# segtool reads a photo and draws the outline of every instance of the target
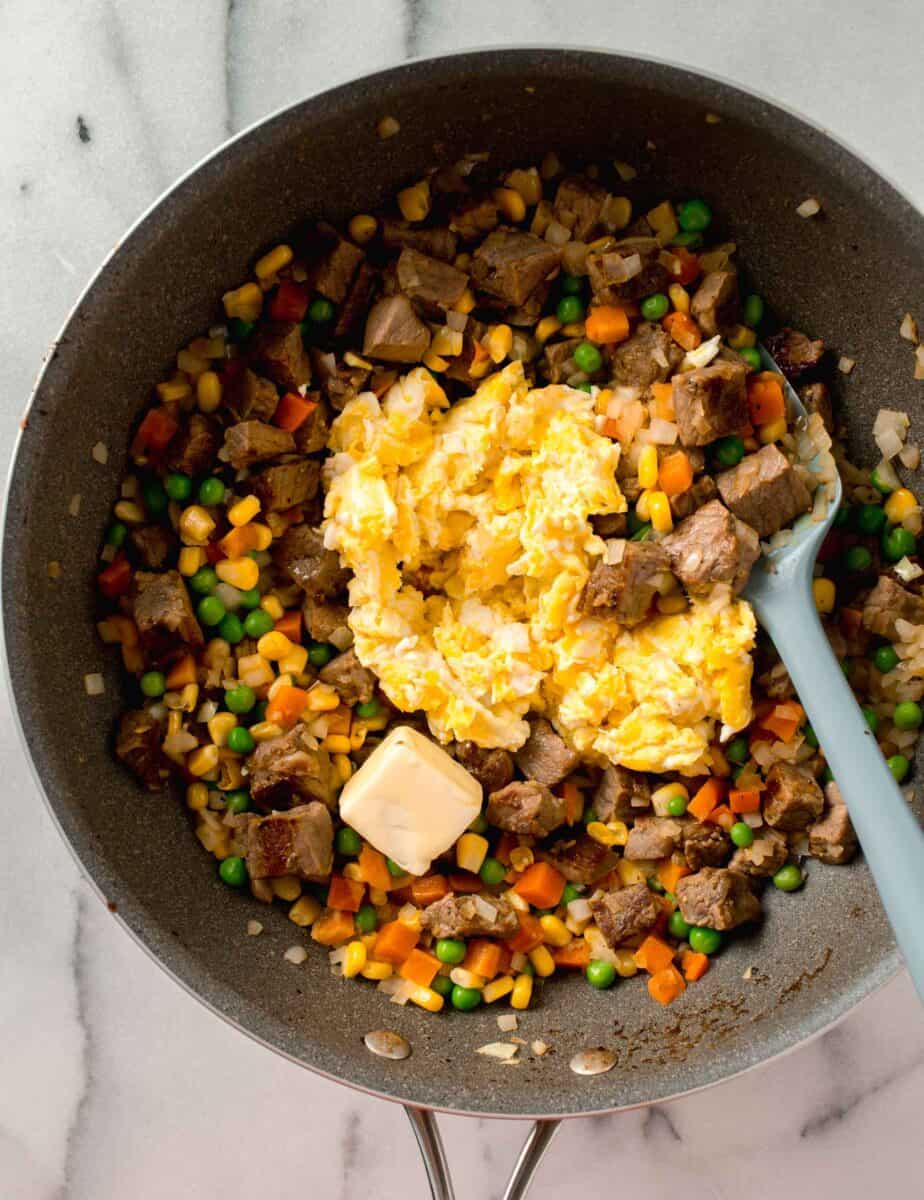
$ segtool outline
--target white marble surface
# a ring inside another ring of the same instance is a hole
[[[918,143],[924,104],[920,62],[924,9],[908,0],[736,0],[664,0],[656,5],[518,0],[296,2],[292,0],[5,0],[0,6],[0,268],[4,285],[0,290],[0,455],[9,456],[17,421],[44,351],[100,257],[161,190],[230,133],[300,95],[414,54],[507,42],[592,45],[653,54],[721,73],[805,111],[849,141],[924,205],[924,163]],[[425,1183],[402,1111],[325,1082],[257,1047],[216,1020],[170,982],[116,926],[86,886],[47,818],[13,731],[4,694],[0,702],[0,802],[4,847],[0,894],[0,1196],[7,1200],[151,1200],[304,1195],[334,1198],[423,1196]],[[924,1090],[924,1022],[904,976],[815,1043],[722,1088],[655,1110],[567,1126],[554,1146],[532,1195],[538,1200],[568,1193],[637,1190],[651,1197],[813,1197],[830,1189],[846,1200],[908,1183],[915,1162],[920,1169],[920,1104]],[[496,1197],[525,1130],[508,1123],[443,1119],[450,1157],[458,1171],[460,1200]]]

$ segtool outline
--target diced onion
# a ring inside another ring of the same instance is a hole
[[[584,897],[579,897],[568,903],[567,908],[569,917],[578,922],[591,920],[592,915],[592,911],[588,900]]]
[[[895,573],[906,583],[910,582],[920,577],[924,571],[918,564],[914,563],[906,556],[895,564],[894,569]]]
[[[476,1052],[485,1056],[507,1061],[511,1059],[516,1055],[518,1048],[515,1044],[500,1042],[495,1043],[490,1043],[477,1048]]]
[[[196,737],[186,730],[181,730],[176,733],[167,735],[163,743],[163,750],[170,757],[177,758],[196,748],[198,744]]]
[[[515,1013],[506,1013],[499,1016],[497,1019],[498,1028],[503,1032],[514,1032],[518,1027],[518,1019]]]
[[[472,902],[476,913],[484,920],[493,924],[496,920],[497,914],[496,908],[485,900],[479,894],[474,894],[472,898]]]
[[[226,610],[232,610],[237,609],[240,605],[242,600],[243,594],[239,589],[228,583],[222,581],[217,584],[214,590],[214,593],[222,603]]]
[[[105,691],[105,686],[103,676],[98,673],[91,673],[84,676],[84,683],[86,694],[90,696],[102,695]]]
[[[346,625],[333,631],[329,637],[329,642],[342,652],[350,648],[353,643],[354,637],[353,633]]]
[[[562,268],[571,275],[587,275],[587,261],[588,248],[586,243],[577,241],[569,241],[564,247],[561,260]]]
[[[264,927],[261,922],[252,919],[247,922],[246,932],[248,936],[257,936],[263,932]]]
[[[82,499],[81,494],[77,493],[71,497],[68,506],[69,515],[76,518],[80,513]]]
[[[924,379],[924,345],[920,345],[916,348],[915,355],[914,379],[919,380]]]
[[[631,254],[623,258],[623,264],[625,271],[625,279],[629,280],[641,274],[643,267],[641,256],[638,254]]]
[[[672,445],[678,440],[678,426],[674,423],[654,416],[650,421],[648,432],[650,443],[657,445]]]
[[[920,448],[915,445],[911,444],[905,444],[899,454],[899,460],[906,469],[911,470],[915,470],[920,466],[921,458]]]
[[[541,1040],[536,1039],[532,1042],[530,1047],[534,1055],[541,1057],[545,1055],[550,1048],[548,1044]]]
[[[695,369],[705,367],[716,357],[720,348],[721,336],[717,335],[702,343],[694,349],[687,352],[681,369]]]
[[[918,342],[918,330],[916,322],[910,311],[904,315],[899,332],[901,337],[906,340],[915,344]]]
[[[614,538],[606,541],[605,545],[604,562],[608,565],[617,565],[622,562],[625,552],[627,544],[626,539],[622,538],[618,539]]]
[[[205,724],[213,718],[220,709],[216,701],[206,701],[200,706],[195,719],[200,723]]]
[[[880,409],[877,413],[873,427],[873,435],[880,452],[884,458],[891,459],[899,453],[904,443],[910,424],[910,420],[907,413],[899,411],[886,409]]]
[[[637,170],[627,162],[615,160],[613,165],[620,179],[624,182],[628,182],[636,178],[637,174]]]
[[[897,473],[892,465],[887,459],[883,459],[877,465],[875,469],[877,475],[886,486],[893,490],[897,490],[901,485],[901,481]]]
[[[97,462],[104,465],[108,462],[108,449],[106,445],[100,441],[93,446],[91,453],[92,458]]]
[[[855,360],[846,356],[841,356],[838,361],[838,370],[845,375],[852,372],[856,364]]]
[[[809,218],[818,214],[821,210],[821,206],[818,200],[814,197],[810,197],[805,200],[797,207],[796,211],[799,216],[803,218]]]
[[[460,332],[464,331],[468,321],[468,314],[451,311],[446,314],[446,324],[452,330]]]
[[[552,220],[546,229],[544,236],[546,241],[555,246],[563,246],[571,237],[571,231],[565,226],[556,220]]]

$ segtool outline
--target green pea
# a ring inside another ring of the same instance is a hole
[[[877,467],[873,469],[870,479],[871,484],[876,490],[885,495],[891,494],[895,489],[892,483],[886,479]]]
[[[198,491],[198,498],[201,504],[208,506],[214,506],[219,504],[223,501],[225,494],[225,487],[221,480],[216,477],[208,477],[201,482]]]
[[[159,671],[149,671],[142,675],[140,681],[141,692],[147,697],[152,698],[158,698],[163,695],[166,689],[166,682],[164,674]]]
[[[659,895],[663,895],[666,894],[666,890],[658,879],[656,875],[652,874],[646,878],[646,883],[649,889]]]
[[[248,875],[244,859],[238,856],[229,856],[222,861],[219,866],[219,874],[222,881],[230,886],[238,888],[242,887],[247,883]]]
[[[109,528],[106,537],[106,543],[119,549],[125,542],[128,533],[128,529],[126,525],[120,522],[114,522]]]
[[[379,714],[380,708],[379,701],[374,698],[366,702],[362,702],[356,705],[355,710],[355,714],[362,719],[370,719],[374,718]]]
[[[389,857],[386,857],[386,865],[389,872],[393,877],[400,877],[404,875],[405,871],[399,864]]]
[[[645,523],[634,533],[631,536],[630,540],[640,542],[644,542],[650,540],[653,531],[651,523]]]
[[[845,564],[849,570],[857,573],[861,573],[869,569],[872,562],[872,556],[869,550],[865,546],[857,545],[850,548],[845,555]]]
[[[169,498],[180,503],[186,500],[192,495],[192,481],[189,476],[178,472],[171,472],[165,480],[165,489]]]
[[[667,925],[668,931],[672,936],[682,940],[687,938],[691,927],[684,919],[679,910],[675,910],[670,914]]]
[[[734,824],[729,831],[729,835],[734,845],[740,848],[746,848],[752,845],[754,840],[754,833],[750,826],[746,823],[742,821]]]
[[[888,561],[895,562],[906,556],[913,556],[916,552],[916,539],[912,533],[900,526],[895,526],[887,531],[882,537],[882,545],[884,556]]]
[[[316,667],[323,667],[331,660],[334,655],[333,649],[330,645],[321,643],[312,643],[309,649],[308,657],[311,664]]]
[[[220,623],[219,628],[219,635],[231,645],[235,645],[241,642],[244,638],[245,634],[243,625],[239,618],[233,613],[227,613]]]
[[[737,783],[745,768],[744,764],[739,765],[734,765],[731,773],[732,781]]]
[[[225,692],[225,703],[229,711],[238,715],[248,713],[253,709],[256,702],[256,695],[253,689],[245,684],[239,684]]]
[[[336,311],[334,304],[326,298],[318,296],[313,299],[308,306],[307,315],[310,321],[316,324],[327,324],[334,318]]]
[[[907,776],[911,768],[911,764],[908,758],[900,753],[887,758],[887,764],[897,783],[902,783]]]
[[[722,944],[722,934],[713,928],[692,926],[689,932],[688,939],[691,949],[696,952],[708,955],[716,953]]]
[[[255,609],[247,614],[244,621],[244,628],[246,635],[257,640],[274,629],[274,623],[272,617],[262,609]]]
[[[237,814],[249,811],[251,800],[250,793],[242,789],[238,789],[226,793],[225,798],[226,811]]]
[[[560,278],[560,284],[561,290],[564,295],[581,295],[583,291],[584,281],[582,277],[563,273]]]
[[[627,530],[630,536],[635,533],[644,528],[646,524],[637,513],[634,508],[630,508],[627,514]]]
[[[593,385],[587,381],[576,384],[575,389],[591,395],[593,391]]]
[[[746,736],[736,736],[728,745],[725,752],[726,758],[731,762],[737,764],[743,764],[747,762],[750,756],[749,742]]]
[[[266,720],[266,711],[268,704],[268,700],[262,700],[257,702],[249,715],[249,720],[251,724],[256,724]]]
[[[484,814],[480,812],[468,826],[468,831],[477,834],[482,835],[488,830],[488,824]]]
[[[864,535],[878,535],[882,530],[886,522],[886,515],[884,510],[880,505],[872,504],[861,504],[855,511],[854,519],[857,530]]]
[[[759,295],[751,294],[744,298],[743,307],[743,320],[746,325],[752,328],[756,328],[763,319],[765,308],[762,298]]]
[[[848,525],[851,519],[851,514],[852,510],[850,505],[845,502],[838,509],[833,521],[833,527],[842,528]]]
[[[437,940],[435,950],[437,959],[443,964],[457,965],[463,961],[466,954],[466,943],[460,939],[441,938]]]
[[[197,570],[193,576],[189,579],[189,587],[195,592],[201,595],[208,595],[213,592],[218,582],[218,577],[213,567],[209,566],[203,566]]]
[[[499,884],[504,880],[507,869],[500,861],[495,858],[489,856],[484,861],[479,871],[479,876],[485,884],[490,886]]]
[[[360,854],[363,844],[361,836],[352,828],[348,826],[343,826],[337,832],[335,839],[335,847],[337,852],[346,857],[356,857]]]
[[[861,710],[868,726],[874,736],[878,730],[879,718],[876,712],[871,708],[863,706]]]
[[[227,745],[229,749],[236,753],[245,754],[252,752],[256,744],[254,739],[249,730],[241,726],[236,726],[229,732],[227,740]]]
[[[924,714],[920,705],[913,701],[905,701],[897,704],[893,712],[893,722],[900,729],[905,731],[919,728],[924,720]]]
[[[256,609],[259,605],[261,601],[261,595],[259,588],[255,587],[241,592],[240,606],[245,609],[249,610]]]
[[[589,375],[599,370],[603,361],[600,350],[590,342],[585,341],[579,344],[573,351],[573,356],[575,363],[582,372]]]
[[[448,996],[452,991],[454,986],[448,975],[436,975],[431,983],[431,989],[444,997]]]
[[[670,244],[676,246],[682,246],[692,251],[699,248],[703,245],[703,236],[698,232],[684,230],[680,230],[671,240]]]
[[[648,321],[658,321],[668,313],[670,306],[670,301],[664,293],[655,293],[646,297],[641,301],[640,308],[642,316]]]
[[[703,199],[695,198],[687,201],[678,208],[677,219],[682,230],[689,232],[702,232],[707,229],[712,219],[712,211]]]
[[[565,294],[559,301],[556,307],[556,315],[561,324],[565,325],[583,320],[585,313],[585,307],[580,297],[573,294],[569,295]]]
[[[224,617],[226,612],[224,606],[218,598],[212,595],[203,597],[197,608],[197,615],[200,622],[207,626],[218,626]]]
[[[773,884],[781,891],[790,892],[797,890],[804,882],[804,875],[797,864],[789,863],[780,868],[772,877]]]
[[[252,335],[256,326],[256,322],[248,321],[238,318],[232,318],[228,323],[229,333],[231,340],[239,342],[246,340]]]
[[[743,347],[735,351],[748,365],[752,370],[760,370],[763,366],[759,351],[753,347]]]
[[[669,816],[674,817],[680,817],[684,815],[687,809],[688,800],[682,794],[678,793],[669,797],[666,804],[666,809]]]
[[[715,458],[719,465],[726,468],[734,467],[741,461],[745,452],[745,447],[742,439],[735,434],[718,440],[715,446]]]
[[[168,502],[167,492],[159,480],[147,480],[142,485],[141,490],[144,506],[149,515],[158,516],[165,512]]]
[[[612,986],[616,978],[616,970],[612,963],[601,960],[591,960],[585,970],[585,975],[588,982],[595,988],[605,990]]]
[[[479,989],[463,987],[459,985],[454,985],[450,994],[451,1005],[459,1011],[472,1011],[482,1003],[482,994]]]
[[[565,885],[562,895],[561,904],[566,905],[581,897],[582,893],[581,888],[570,882]]]
[[[378,923],[378,915],[374,906],[367,903],[361,906],[354,918],[357,931],[362,934],[369,934],[376,930]]]
[[[802,731],[805,742],[811,747],[815,749],[819,749],[819,742],[812,726],[808,723],[804,726]]]
[[[874,651],[873,660],[875,667],[883,674],[892,671],[897,665],[899,661],[899,656],[892,645],[887,644],[879,647]]]

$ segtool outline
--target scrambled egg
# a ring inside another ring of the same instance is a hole
[[[367,392],[348,403],[332,428],[326,475],[325,541],[353,571],[350,623],[359,660],[376,674],[387,697],[402,711],[424,710],[438,740],[471,740],[483,746],[517,749],[528,735],[527,712],[544,711],[567,741],[591,758],[640,770],[696,773],[705,769],[717,722],[734,731],[748,724],[755,621],[749,606],[722,592],[678,615],[657,617],[631,630],[581,612],[577,603],[588,576],[606,549],[589,522],[589,515],[625,512],[627,505],[615,480],[620,446],[595,431],[594,401],[587,393],[559,385],[530,390],[518,362],[486,380],[475,395],[450,407],[442,389],[425,369],[414,369],[379,399]]]

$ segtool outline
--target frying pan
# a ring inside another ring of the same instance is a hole
[[[124,701],[118,666],[95,639],[92,577],[98,546],[125,464],[129,430],[181,344],[215,321],[217,296],[241,280],[247,264],[304,215],[340,220],[383,202],[430,165],[486,148],[497,165],[538,162],[551,147],[570,165],[622,159],[640,170],[626,189],[638,211],[664,195],[701,194],[718,214],[718,234],[740,244],[750,276],[773,311],[859,360],[843,396],[853,450],[869,461],[871,420],[880,405],[921,412],[909,351],[896,335],[902,312],[924,293],[924,219],[882,177],[818,128],[754,95],[675,65],[580,50],[518,49],[467,53],[400,66],[311,98],[249,129],[186,176],[131,230],[93,281],[68,321],[41,375],[18,445],[7,498],[3,548],[3,615],[9,674],[29,753],[55,819],[85,871],[128,930],[184,986],[217,1013],[264,1044],[319,1073],[411,1107],[435,1177],[441,1169],[428,1109],[549,1120],[652,1103],[718,1082],[778,1054],[829,1025],[896,971],[899,958],[863,861],[844,868],[812,865],[809,887],[796,898],[769,889],[763,927],[729,945],[705,979],[667,1010],[654,1005],[637,980],[601,994],[575,980],[553,980],[522,1023],[528,1039],[543,1038],[553,1050],[511,1069],[474,1052],[498,1037],[495,1009],[432,1016],[388,1004],[374,989],[332,978],[323,950],[295,970],[280,953],[299,936],[285,917],[225,888],[189,830],[183,804],[143,792],[112,759],[109,731]],[[375,1057],[363,1046],[364,1033],[385,1026],[403,1033],[414,1050],[402,1063]],[[596,1045],[613,1051],[617,1066],[606,1074],[583,1078],[568,1068],[574,1052]],[[821,217],[801,220],[794,209],[808,195],[822,200]],[[400,135],[381,141],[375,123],[386,113],[400,120]],[[106,694],[87,698],[83,675],[100,670]],[[241,933],[250,915],[267,926],[261,939]],[[534,1136],[532,1161],[554,1127],[546,1123]],[[103,466],[89,452],[98,440],[111,451]],[[61,563],[60,577],[49,578],[48,561]]]

